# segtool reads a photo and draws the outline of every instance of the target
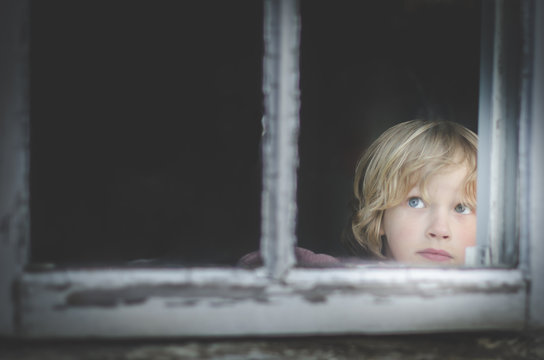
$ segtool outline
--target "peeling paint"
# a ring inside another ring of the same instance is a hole
[[[413,284],[412,286],[395,288],[377,284],[374,286],[366,286],[358,287],[351,285],[352,286],[333,285],[315,286],[309,289],[300,290],[296,290],[295,293],[300,295],[310,302],[315,303],[326,302],[328,297],[334,294],[349,296],[351,294],[359,294],[363,293],[374,297],[378,300],[384,300],[388,298],[400,296],[417,296],[423,298],[431,298],[441,296],[445,294],[454,294],[459,292],[477,294],[514,294],[523,291],[524,286],[520,284],[505,284],[500,287],[493,287],[470,285],[471,286],[453,287],[449,284],[426,288]]]
[[[525,317],[526,284],[521,271],[500,269],[393,269],[374,268],[361,270],[293,270],[284,281],[275,281],[264,276],[263,272],[232,269],[129,270],[125,269],[93,270],[61,270],[24,274],[19,288],[22,319],[19,334],[29,337],[74,337],[181,336],[307,335],[316,334],[374,333],[502,329],[522,329]]]
[[[304,297],[303,298],[312,303],[321,303],[327,301],[327,297],[334,293],[340,293],[347,294],[351,292],[355,292],[358,290],[352,286],[316,286],[307,290],[300,290],[295,292],[298,294]]]
[[[91,289],[72,291],[65,296],[65,303],[56,307],[57,310],[63,310],[73,307],[115,307],[123,305],[134,305],[141,304],[152,298],[180,298],[179,302],[168,302],[168,306],[172,307],[179,306],[193,306],[204,300],[212,300],[211,306],[221,306],[227,304],[251,300],[262,303],[268,301],[264,293],[265,287],[252,288],[236,287],[237,286],[227,287],[198,286],[184,285],[141,285],[139,286],[130,286],[113,289]],[[62,287],[49,290],[64,291]]]
[[[136,305],[144,303],[152,298],[163,298],[170,299],[164,305],[171,307],[195,306],[204,301],[208,301],[211,306],[223,306],[245,301],[253,301],[261,303],[268,303],[271,295],[266,286],[256,287],[242,287],[238,286],[220,287],[211,285],[203,286],[183,284],[176,285],[135,285],[109,289],[97,288],[71,291],[63,296],[64,302],[55,306],[58,311],[73,307],[102,307],[111,308],[124,305]],[[410,286],[396,288],[377,284],[373,286],[337,285],[318,285],[305,289],[286,287],[281,287],[281,291],[287,296],[299,296],[310,303],[325,303],[330,296],[337,295],[348,296],[365,294],[373,297],[380,303],[399,296],[414,296],[424,298],[433,298],[455,293],[490,294],[515,294],[523,291],[523,284],[505,284],[499,287],[493,287],[470,285],[459,287],[453,287],[449,284],[425,288],[415,284]],[[47,285],[46,289],[53,292],[63,293],[74,287],[69,283]]]
[[[262,217],[261,234],[261,248],[265,266],[270,276],[276,279],[281,279],[296,262],[293,247],[296,242],[296,217],[297,201],[296,197],[298,156],[297,140],[299,128],[299,120],[298,115],[300,106],[298,80],[300,18],[297,0],[276,1],[268,0],[264,2],[264,35],[263,84],[264,105],[262,150],[263,168],[263,186],[261,208]]]

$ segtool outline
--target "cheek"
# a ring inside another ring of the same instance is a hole
[[[466,229],[466,235],[465,233],[467,244],[468,246],[472,246],[476,245],[476,221],[474,218],[474,220]]]
[[[458,224],[458,231],[460,242],[465,246],[476,246],[476,215],[463,222]]]
[[[398,261],[402,261],[412,250],[420,237],[421,226],[418,225],[418,221],[412,217],[406,216],[406,214],[393,208],[392,210],[387,210],[382,223],[381,233],[385,235],[387,239],[386,241],[389,252],[389,256]]]
[[[420,229],[420,219],[416,216],[411,215],[410,213],[398,208],[387,209],[382,222],[382,235],[386,235],[388,239],[394,241],[400,238],[404,238],[404,239],[413,237],[416,232]]]

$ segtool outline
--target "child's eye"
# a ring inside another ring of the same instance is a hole
[[[412,207],[413,208],[422,208],[424,207],[424,203],[422,199],[418,197],[412,197],[408,199],[408,206]]]
[[[454,209],[457,213],[466,215],[471,213],[472,211],[470,208],[462,204],[458,204]]]

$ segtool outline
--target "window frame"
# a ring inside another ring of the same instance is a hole
[[[264,269],[255,271],[224,269],[142,270],[77,270],[44,274],[25,274],[19,286],[21,316],[18,320],[18,335],[29,338],[100,338],[197,336],[202,337],[233,336],[273,336],[322,334],[377,334],[457,331],[462,330],[523,330],[525,323],[526,283],[522,273],[516,270],[479,269],[459,270],[374,268],[361,271],[350,269],[324,270],[290,270],[281,282],[272,280]]]
[[[373,334],[476,330],[519,330],[544,327],[544,310],[537,305],[544,300],[544,283],[532,280],[544,273],[544,246],[538,237],[544,230],[540,217],[544,214],[544,193],[539,185],[544,173],[539,154],[544,150],[538,135],[544,133],[540,119],[544,114],[542,102],[532,100],[543,94],[544,74],[538,65],[543,61],[544,3],[532,0],[522,0],[525,43],[519,121],[519,147],[517,153],[516,186],[502,182],[495,184],[486,201],[494,200],[506,191],[516,191],[516,227],[520,254],[517,266],[505,268],[504,263],[491,261],[491,267],[450,269],[369,266],[343,269],[294,269],[296,202],[296,181],[299,96],[298,81],[298,40],[300,25],[297,0],[265,0],[265,45],[264,74],[265,116],[263,120],[263,187],[261,247],[265,266],[254,271],[239,269],[76,269],[32,272],[26,269],[29,240],[29,121],[28,18],[29,0],[10,0],[0,3],[0,22],[7,56],[0,71],[5,81],[0,84],[0,105],[3,116],[0,121],[0,267],[0,335],[28,338],[88,338],[303,335],[320,334]],[[481,98],[480,123],[489,126],[492,117],[485,99],[493,100],[501,88],[497,83],[500,72],[495,71],[480,85],[491,90]],[[492,132],[489,143],[482,146],[497,158],[495,146],[505,146],[512,151],[513,143]],[[500,0],[493,3],[493,19],[497,19],[508,2]],[[493,55],[495,67],[499,66],[496,44],[500,42],[500,31],[491,32],[494,40]],[[479,244],[482,256],[476,262],[485,262],[487,243]],[[501,216],[497,206],[489,206],[490,215]],[[486,235],[499,237],[500,241],[509,241],[506,235]],[[479,197],[485,187],[480,181]]]

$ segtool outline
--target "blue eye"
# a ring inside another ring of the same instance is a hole
[[[424,207],[424,203],[422,199],[418,197],[412,197],[408,199],[408,206],[414,208],[422,208]]]
[[[472,213],[472,211],[469,207],[462,204],[459,204],[454,208],[455,212],[456,212],[460,214],[467,215],[471,213]]]

